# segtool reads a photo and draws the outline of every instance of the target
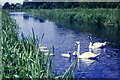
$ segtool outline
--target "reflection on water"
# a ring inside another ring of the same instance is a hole
[[[25,19],[29,19],[29,15],[25,14],[23,14],[23,18]]]
[[[120,33],[119,29],[115,28],[107,27],[98,27],[94,25],[83,23],[79,23],[79,24],[74,22],[70,23],[65,21],[59,20],[53,19],[55,20],[49,19],[45,19],[41,17],[40,19],[37,18],[22,12],[13,12],[15,13],[11,13],[11,17],[15,19],[20,28],[20,32],[22,32],[27,36],[29,37],[31,35],[32,28],[33,28],[37,37],[41,38],[44,32],[44,36],[43,41],[40,45],[44,45],[45,46],[50,47],[54,45],[55,49],[55,56],[53,57],[52,66],[52,67],[55,72],[55,73],[62,74],[66,71],[74,60],[76,60],[76,58],[75,56],[71,56],[71,58],[65,58],[61,56],[61,53],[66,53],[69,51],[73,52],[77,50],[77,47],[75,46],[74,45],[76,41],[80,41],[81,43],[81,52],[79,53],[83,53],[89,51],[88,47],[90,42],[101,42],[108,41],[106,42],[110,44],[107,44],[106,48],[102,49],[98,49],[92,50],[92,52],[97,53],[101,53],[97,60],[81,59],[78,60],[77,66],[75,72],[75,77],[80,77],[80,78],[84,77],[91,78],[118,78],[118,68],[119,70],[118,63],[119,65],[118,60],[119,59],[118,55],[120,51],[120,36],[119,38]],[[88,37],[89,35],[92,36],[92,39],[89,39]]]

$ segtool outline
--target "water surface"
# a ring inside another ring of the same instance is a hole
[[[91,78],[118,78],[118,73],[120,69],[119,70],[118,63],[119,65],[118,58],[119,60],[118,54],[120,54],[120,29],[107,27],[98,27],[95,25],[94,25],[83,23],[67,22],[68,21],[59,20],[53,19],[55,20],[47,19],[39,19],[35,17],[30,15],[23,12],[14,12],[10,13],[12,18],[16,20],[17,25],[19,25],[20,29],[19,33],[23,32],[24,34],[24,35],[28,37],[32,35],[32,28],[34,29],[35,33],[35,35],[39,38],[41,38],[44,33],[44,37],[42,43],[39,45],[43,45],[49,47],[55,46],[55,56],[53,57],[52,66],[52,67],[55,72],[55,73],[62,74],[67,70],[73,61],[75,61],[75,57],[73,55],[70,60],[70,58],[65,58],[61,56],[61,53],[66,53],[69,51],[73,52],[77,50],[77,46],[74,45],[76,41],[80,41],[81,43],[81,53],[83,53],[89,51],[88,47],[90,42],[105,42],[109,43],[104,49],[100,49],[98,52],[94,51],[95,53],[99,53],[100,51],[101,55],[97,58],[97,60],[79,59],[75,72],[75,77],[78,78],[84,78],[82,77]],[[92,39],[89,39],[88,37],[89,35],[92,36]]]

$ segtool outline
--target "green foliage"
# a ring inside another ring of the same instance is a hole
[[[32,30],[33,34],[33,37],[29,38],[26,38],[22,33],[22,39],[19,39],[16,34],[17,34],[16,28],[17,30],[16,22],[12,20],[8,14],[4,11],[2,11],[2,35],[3,41],[1,42],[2,48],[1,47],[2,53],[2,78],[25,78],[32,79],[37,78],[44,79],[57,78],[55,77],[60,78],[64,77],[65,79],[64,75],[58,76],[54,76],[54,74],[51,70],[51,68],[52,58],[48,55],[46,58],[44,55],[40,50],[39,45],[37,44],[41,44],[38,42],[40,41],[36,42],[36,39],[33,28]],[[74,74],[73,69],[71,73],[70,71],[72,69],[71,66],[70,67],[65,74],[67,75],[69,71],[70,73],[70,74]],[[72,65],[74,66],[75,64],[73,63]],[[74,78],[74,76],[70,76],[73,78]],[[75,69],[75,67],[73,68]],[[43,36],[42,37],[43,39]]]
[[[21,5],[15,4],[10,4],[7,2],[4,4],[3,9],[21,9],[19,8],[26,9],[64,9],[69,8],[67,9],[74,8],[78,8],[76,7],[83,8],[91,8],[89,9],[94,8],[117,8],[118,7],[119,9],[119,5],[120,3],[118,2],[36,2],[26,1],[28,2],[24,1],[23,4],[24,5],[19,6]]]
[[[8,15],[4,13],[4,15],[2,17],[3,36],[2,34],[3,38],[3,44],[2,42],[3,48],[2,47],[3,54],[2,58],[3,64],[2,63],[3,71],[3,78],[44,78],[44,76],[41,76],[37,74],[46,75],[45,70],[45,62],[44,57],[38,57],[43,55],[42,54],[41,52],[39,55],[39,46],[38,46],[34,44],[34,40],[32,39],[28,39],[24,38],[25,40],[25,42],[24,42],[21,40],[17,40],[16,31],[16,26],[14,21],[13,23],[13,21]],[[42,72],[38,71],[41,70]]]
[[[33,9],[38,9],[38,7],[42,9],[60,9],[73,8],[79,7],[82,8],[116,8],[119,4],[119,2],[24,2],[23,5],[26,6],[37,6]]]
[[[10,4],[11,3],[7,2],[1,7],[4,9],[22,9],[23,7],[20,3],[12,4],[14,3]]]
[[[41,14],[39,15],[51,18],[63,19],[69,21],[75,21],[79,23],[80,22],[85,22],[99,25],[104,24],[102,25],[111,26],[120,27],[120,19],[119,21],[118,17],[120,14],[120,10],[118,9],[106,9],[102,8],[92,9],[84,9],[78,8],[74,8],[72,9],[54,9],[50,10],[46,9],[47,10],[42,9],[38,10],[38,9],[29,10],[28,12],[31,12],[31,14],[37,15]]]
[[[9,2],[6,2],[3,7],[5,9],[9,8],[10,6]]]
[[[116,7],[119,9],[120,9],[120,4]]]

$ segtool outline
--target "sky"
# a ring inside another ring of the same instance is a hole
[[[0,0],[0,5],[4,5],[5,2],[14,3],[23,3],[23,0]]]

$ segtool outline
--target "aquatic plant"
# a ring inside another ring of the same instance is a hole
[[[31,79],[38,78],[42,79],[59,78],[74,78],[74,73],[76,62],[76,61],[72,63],[68,70],[62,75],[55,76],[54,71],[51,71],[51,67],[52,59],[49,55],[45,57],[43,53],[40,50],[39,45],[42,40],[38,41],[37,42],[36,37],[34,33],[34,31],[32,28],[33,37],[29,38],[25,37],[23,33],[20,40],[17,35],[17,30],[16,30],[18,26],[17,27],[16,23],[10,16],[6,11],[2,11],[2,38],[1,42],[2,48],[1,46],[2,54],[2,65],[1,63],[2,68],[1,73],[2,73],[2,77],[3,79],[8,78],[27,78]],[[42,35],[42,39],[43,38],[44,35]]]

